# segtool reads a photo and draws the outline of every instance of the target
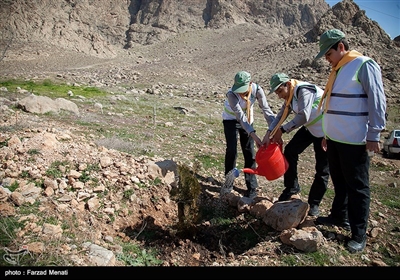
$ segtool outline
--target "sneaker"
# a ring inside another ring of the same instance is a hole
[[[333,219],[330,215],[326,217],[319,217],[316,219],[316,223],[321,225],[330,226],[334,226],[334,225],[344,229],[344,230],[349,231],[351,230],[348,220],[340,220]]]
[[[279,195],[278,201],[287,201],[291,199],[292,195],[294,195],[300,193],[301,190],[299,186],[297,189],[292,190],[288,191],[284,190],[280,196]]]
[[[310,210],[309,208],[308,215],[311,216],[318,216],[319,214],[319,206],[317,205],[310,205]]]
[[[355,253],[362,252],[366,246],[366,238],[363,239],[363,241],[359,242],[358,242],[354,240],[350,240],[347,244],[347,248],[350,253]]]

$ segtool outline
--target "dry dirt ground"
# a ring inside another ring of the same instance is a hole
[[[243,27],[240,44],[249,44],[249,57],[240,64],[235,59],[237,41],[231,41],[229,34],[211,35],[207,33],[201,33],[203,45],[189,43],[194,38],[184,34],[168,44],[162,44],[156,48],[138,48],[123,54],[120,58],[106,60],[55,52],[53,56],[46,49],[34,52],[27,47],[18,54],[17,50],[10,54],[15,60],[5,60],[0,74],[5,77],[14,77],[37,78],[56,77],[73,82],[83,82],[89,84],[94,80],[112,90],[123,84],[144,84],[155,85],[159,83],[173,85],[186,86],[194,91],[188,90],[189,94],[203,94],[206,98],[215,93],[222,100],[235,72],[242,69],[250,69],[258,80],[265,82],[282,61],[270,59],[274,54],[268,55],[260,62],[258,57],[252,56],[262,40],[266,40],[261,33],[255,40],[251,35],[245,36],[246,32],[254,32]],[[222,174],[216,170],[212,178],[198,174],[201,187],[201,202],[219,209],[222,217],[237,220],[231,227],[221,226],[212,226],[212,217],[209,217],[192,232],[186,236],[178,233],[170,226],[176,224],[176,209],[164,208],[146,209],[149,220],[144,221],[145,225],[134,225],[120,235],[130,237],[135,236],[147,246],[157,248],[161,255],[165,266],[295,266],[298,258],[304,258],[304,254],[280,242],[279,233],[264,224],[261,220],[239,212],[234,208],[220,203],[219,192],[224,180]],[[385,266],[384,258],[388,258],[378,252],[390,252],[395,259],[400,253],[400,243],[392,243],[390,236],[395,236],[394,240],[398,240],[400,220],[399,209],[387,207],[384,203],[375,199],[373,194],[371,205],[371,219],[379,225],[380,232],[369,237],[365,253],[356,256],[340,255],[333,266]],[[390,184],[399,182],[400,159],[385,159],[379,154],[372,158],[370,182],[372,188],[389,188]],[[345,249],[342,241],[349,234],[337,228],[320,227],[328,241],[321,251],[332,258]],[[299,164],[303,189],[299,197],[306,202],[307,196],[307,188],[312,182],[314,163],[312,150],[308,148],[302,155]],[[272,182],[258,176],[260,188],[259,198],[273,200],[278,197],[282,189],[282,178]],[[306,56],[311,50],[303,50],[292,54],[286,54],[287,69],[298,62],[302,55]],[[328,215],[332,195],[325,198],[321,206],[321,215]],[[235,182],[236,190],[241,194],[245,189],[243,179],[239,177]],[[162,220],[171,215],[171,221],[167,221],[164,227],[154,224],[154,220]],[[224,150],[223,142],[220,138],[214,149]],[[271,103],[275,108],[279,102],[271,97]],[[158,196],[156,188],[151,188],[152,196]],[[108,122],[106,117],[99,114],[98,118]],[[329,240],[333,233],[338,237],[334,240]],[[259,75],[258,68],[263,69],[263,75]],[[133,78],[138,71],[140,78]],[[230,51],[226,53],[223,49],[229,47]],[[166,190],[160,190],[160,198]],[[246,55],[240,54],[241,60]],[[321,72],[321,77],[328,77]],[[73,130],[69,125],[66,129]],[[308,267],[312,262],[306,262]],[[182,151],[176,150],[177,155]]]

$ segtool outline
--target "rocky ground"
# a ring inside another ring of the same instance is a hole
[[[54,160],[68,159],[72,164],[65,170],[66,186],[60,180],[41,191],[33,202],[41,201],[34,216],[20,213],[18,205],[10,201],[8,194],[2,201],[2,216],[26,217],[29,221],[26,228],[20,229],[14,246],[29,244],[36,257],[51,249],[62,265],[84,266],[90,264],[83,248],[73,246],[89,240],[117,253],[123,249],[115,241],[136,241],[149,248],[156,248],[164,266],[398,266],[400,250],[399,237],[399,208],[389,207],[392,194],[386,197],[390,202],[380,200],[382,192],[391,188],[391,193],[397,193],[400,165],[399,159],[387,159],[378,154],[371,159],[371,179],[372,197],[370,221],[371,225],[367,247],[361,255],[347,255],[343,241],[348,234],[337,228],[318,227],[324,234],[326,242],[317,255],[310,256],[282,243],[277,233],[259,219],[220,202],[219,194],[224,178],[220,169],[211,167],[198,171],[201,188],[201,206],[223,219],[235,220],[230,226],[216,225],[212,215],[202,221],[190,235],[183,236],[175,229],[179,209],[170,194],[171,188],[168,180],[155,182],[156,175],[150,171],[153,163],[171,159],[179,160],[183,157],[194,163],[192,151],[205,151],[211,154],[224,155],[223,134],[216,133],[212,144],[190,138],[198,130],[213,135],[208,130],[218,131],[220,110],[225,93],[237,71],[245,69],[253,73],[253,78],[267,89],[269,77],[278,70],[297,73],[297,77],[324,84],[329,68],[321,61],[322,72],[306,67],[300,70],[297,65],[318,52],[316,44],[290,51],[292,46],[284,42],[269,42],[265,35],[243,25],[236,29],[213,32],[201,31],[195,36],[184,34],[153,47],[138,47],[124,52],[116,59],[101,59],[43,48],[35,53],[27,46],[13,50],[1,63],[1,78],[26,78],[38,80],[50,78],[60,81],[98,86],[114,92],[144,89],[150,100],[160,100],[192,109],[193,103],[198,104],[197,113],[215,119],[216,127],[205,128],[199,123],[197,129],[179,124],[179,117],[173,116],[175,134],[155,142],[156,156],[141,156],[125,154],[99,145],[101,130],[76,124],[76,120],[97,119],[101,127],[126,125],[146,117],[132,114],[118,114],[108,105],[104,114],[85,103],[79,105],[82,115],[78,117],[53,117],[29,114],[8,106],[1,111],[2,125],[0,143],[9,143],[2,146],[2,183],[18,181],[20,186],[30,186],[22,176],[28,174],[33,178],[45,178],[46,171]],[[310,147],[302,155],[299,164],[303,189],[299,197],[306,202],[307,188],[312,182],[314,161]],[[57,230],[43,233],[43,217],[53,217],[69,229],[60,232],[70,238],[59,238],[58,248],[46,240],[46,235],[59,234]],[[282,179],[270,182],[259,176],[260,197],[273,202],[282,189]],[[100,170],[91,170],[90,177],[99,179],[92,186],[90,180],[82,187],[68,170],[72,169],[81,173],[102,160],[106,161]],[[388,88],[392,109],[397,105],[397,87],[390,84]],[[321,204],[321,215],[328,215],[333,192]],[[91,208],[86,202],[100,192],[98,202],[102,206]],[[245,188],[240,176],[235,182],[237,192],[242,195]],[[274,111],[279,108],[281,102],[269,96]],[[32,155],[29,151],[40,150],[40,154]],[[268,51],[263,47],[264,41],[270,47]],[[396,119],[390,118],[390,126],[394,125]],[[241,47],[244,43],[248,46],[244,51]],[[129,98],[144,97],[133,94]],[[122,265],[120,259],[114,265]],[[314,218],[307,218],[311,224]],[[21,139],[20,144],[14,137]]]
[[[21,200],[3,193],[1,214],[7,216],[26,217],[30,222],[17,233],[20,237],[14,244],[29,244],[31,251],[37,254],[47,252],[53,246],[49,234],[61,234],[57,230],[44,233],[40,222],[51,216],[58,220],[60,225],[71,225],[76,217],[78,226],[62,232],[62,237],[70,231],[77,237],[73,243],[60,236],[55,245],[62,247],[61,252],[65,259],[61,264],[71,264],[81,266],[94,263],[84,255],[80,253],[70,245],[85,240],[101,245],[117,253],[120,249],[117,240],[136,240],[151,248],[157,248],[163,266],[248,266],[319,265],[311,260],[302,259],[305,254],[281,242],[279,238],[280,232],[272,229],[260,219],[229,205],[220,199],[220,191],[225,179],[219,170],[198,171],[198,178],[201,188],[199,202],[201,209],[210,211],[190,234],[177,231],[178,208],[171,195],[171,176],[162,176],[155,171],[153,165],[169,159],[157,157],[137,157],[96,145],[83,129],[70,122],[52,120],[18,111],[18,122],[22,127],[15,126],[16,113],[7,110],[2,113],[3,127],[0,142],[8,145],[1,149],[3,186],[8,186],[17,181],[20,186],[17,191],[26,195]],[[377,199],[371,202],[370,235],[367,248],[362,255],[355,256],[344,254],[343,241],[349,233],[337,228],[317,227],[326,236],[326,243],[318,250],[332,258],[323,265],[345,266],[384,266],[388,256],[377,253],[384,247],[395,256],[399,251],[399,246],[387,237],[391,236],[396,240],[398,234],[398,217],[396,208],[391,208]],[[380,197],[378,188],[397,188],[400,165],[399,159],[386,159],[377,154],[372,158],[371,183],[374,198]],[[302,201],[307,201],[307,190],[312,181],[313,167],[312,149],[308,148],[299,161],[301,184],[305,186],[299,197]],[[271,182],[259,175],[259,199],[274,202],[281,192],[282,178]],[[70,161],[63,172],[65,180],[52,180],[47,173],[53,162]],[[19,206],[33,204],[40,201],[39,212],[33,216],[21,214]],[[44,188],[34,195],[33,187],[25,177],[44,178]],[[245,188],[243,178],[235,179],[235,194],[243,195]],[[332,192],[321,204],[321,215],[328,215]],[[216,219],[236,220],[228,227],[216,224]],[[83,171],[91,178],[82,185],[78,183]],[[291,263],[288,256],[299,256],[300,260]],[[315,218],[309,216],[305,222],[312,226]],[[100,171],[88,167],[100,163]],[[153,182],[156,177],[164,178],[158,183]],[[126,196],[128,190],[133,190],[134,195]],[[137,182],[142,182],[146,187],[138,187]],[[47,244],[44,250],[37,244]],[[32,242],[32,238],[38,238],[38,242]],[[200,150],[206,145],[197,145]],[[30,231],[38,234],[33,237]],[[31,151],[41,151],[36,154]]]

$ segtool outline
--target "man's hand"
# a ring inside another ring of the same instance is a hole
[[[280,145],[283,145],[282,132],[280,129],[278,130],[277,130],[273,137],[272,136],[271,142],[276,143]]]
[[[270,141],[270,131],[268,130],[263,138],[262,143],[261,145],[264,146],[268,146]]]
[[[375,142],[367,141],[366,144],[366,150],[369,151],[376,153],[379,153],[381,149],[380,147],[380,143],[379,142]]]
[[[321,142],[321,146],[322,148],[326,153],[327,149],[327,145],[326,138],[323,138]]]
[[[259,148],[262,146],[262,142],[259,137],[258,137],[254,131],[250,134],[250,135],[255,142],[258,149]]]

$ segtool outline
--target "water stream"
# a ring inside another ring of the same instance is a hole
[[[226,194],[230,193],[233,189],[233,184],[236,178],[239,177],[240,174],[240,170],[236,168],[234,168],[227,173],[225,177],[225,181],[220,191],[220,196],[226,195]]]

